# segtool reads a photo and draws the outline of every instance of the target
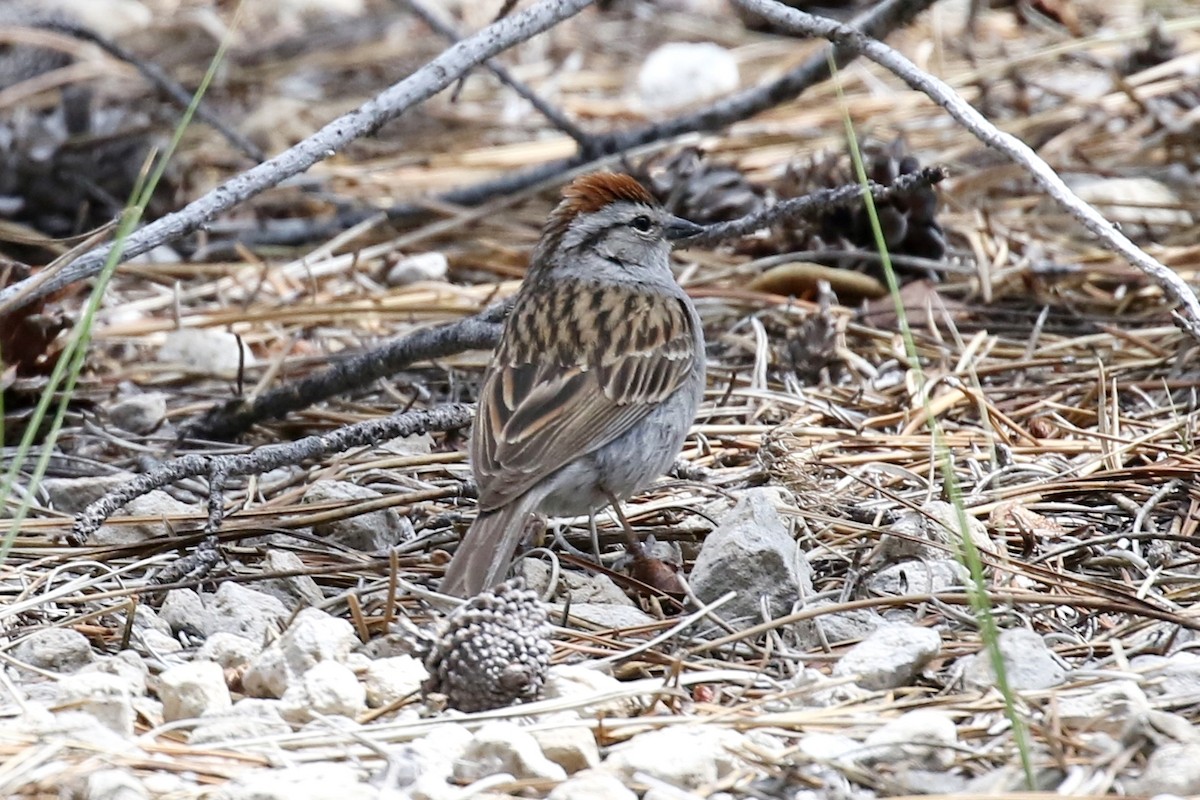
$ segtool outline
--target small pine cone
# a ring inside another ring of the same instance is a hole
[[[686,148],[660,164],[651,164],[648,171],[653,171],[646,182],[668,211],[700,224],[707,224],[731,220],[759,210],[763,207],[763,200],[759,192],[735,166],[712,162],[699,148]]]
[[[552,654],[551,629],[547,613],[534,591],[525,589],[523,579],[516,578],[472,598],[450,615],[425,663],[430,676],[423,686],[424,691],[444,694],[450,707],[466,712],[490,710],[536,699],[542,690]]]

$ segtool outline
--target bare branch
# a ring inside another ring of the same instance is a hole
[[[745,235],[780,222],[821,215],[835,208],[860,204],[864,188],[856,183],[843,186],[816,191],[804,196],[781,201],[771,206],[737,219],[708,226],[699,234],[679,241],[680,246],[701,246]],[[878,204],[937,183],[947,177],[943,167],[927,167],[918,171],[899,176],[890,186],[884,186],[871,182],[867,187]]]
[[[425,411],[414,411],[342,427],[328,433],[306,437],[297,441],[260,447],[247,454],[210,456],[195,454],[178,458],[118,486],[87,506],[77,517],[69,539],[72,544],[82,544],[113,513],[131,500],[183,479],[204,475],[210,479],[211,494],[206,529],[211,534],[218,529],[223,517],[222,488],[229,477],[266,472],[277,468],[319,458],[330,453],[341,452],[353,447],[370,446],[389,439],[426,432],[454,430],[470,424],[474,410],[472,405],[452,404]]]
[[[732,0],[739,6],[769,19],[772,23],[796,33],[826,38],[843,48],[860,53],[894,73],[910,86],[931,98],[986,145],[1002,153],[1027,171],[1044,190],[1108,248],[1123,257],[1157,283],[1166,295],[1176,303],[1175,317],[1179,325],[1195,338],[1200,339],[1200,299],[1180,276],[1139,248],[1093,207],[1078,197],[1046,162],[1021,140],[997,128],[945,83],[921,70],[897,51],[848,26],[787,7],[773,0]]]
[[[473,185],[456,188],[437,196],[437,200],[449,205],[477,206],[491,199],[522,191],[614,154],[699,130],[713,130],[747,118],[799,96],[806,89],[829,76],[829,59],[827,53],[820,53],[778,79],[719,100],[707,107],[687,112],[674,118],[624,132],[585,134],[589,145],[572,157],[549,162]],[[379,213],[379,209],[347,207],[330,220],[269,220],[262,223],[262,229],[238,237],[239,243],[251,246],[274,245],[292,246],[331,237]],[[934,0],[886,0],[852,22],[871,37],[880,38],[911,22],[916,15],[933,4]],[[393,223],[429,214],[428,205],[420,203],[398,203],[385,210]],[[842,66],[856,56],[851,50],[841,50],[833,54],[837,63]],[[7,297],[0,293],[0,312]]]
[[[138,57],[124,48],[88,28],[55,18],[35,22],[37,27],[62,33],[81,40],[91,42],[117,59],[131,64],[153,86],[160,90],[173,102],[182,109],[188,108],[192,100],[192,93],[185,89],[157,65]],[[244,136],[231,128],[202,101],[197,107],[195,113],[197,117],[221,134],[225,139],[255,162],[263,162],[266,157],[259,147]]]
[[[359,388],[417,362],[444,357],[469,350],[493,348],[499,340],[503,321],[512,305],[510,300],[495,305],[472,317],[398,337],[294,383],[282,385],[247,402],[239,397],[214,407],[183,429],[181,438],[224,440],[237,436],[259,422],[282,417],[333,396]]]
[[[542,0],[530,8],[506,18],[451,47],[428,64],[363,105],[327,124],[319,131],[281,154],[236,176],[179,211],[163,217],[139,229],[126,240],[122,258],[128,259],[195,230],[217,215],[303,171],[361,137],[370,134],[405,111],[442,90],[474,66],[508,48],[538,34],[587,7],[593,0]],[[33,291],[25,292],[24,281],[0,290],[0,315],[100,272],[113,245],[106,245],[69,263]]]
[[[502,65],[494,59],[487,59],[483,65],[502,82],[526,100],[554,126],[576,141],[581,151],[585,153],[591,152],[596,146],[595,140],[558,109],[551,105],[526,84],[515,77]],[[427,6],[420,0],[392,0],[399,5],[407,5],[412,12],[434,31],[451,43],[456,43],[461,40],[458,32],[450,25],[439,17],[435,11]]]
[[[267,392],[248,402],[236,398],[214,407],[183,429],[183,438],[224,440],[239,435],[257,423],[285,415],[336,395],[357,389],[419,361],[441,358],[471,349],[492,349],[499,340],[503,321],[512,305],[512,299],[492,306],[477,315],[438,327],[418,331],[391,340],[292,384],[287,384]],[[863,187],[852,184],[782,201],[768,208],[733,221],[712,225],[696,236],[681,242],[684,246],[708,245],[747,234],[781,221],[822,215],[835,208],[860,204]],[[946,177],[942,168],[931,167],[898,177],[890,186],[869,185],[873,196],[880,203],[934,184]]]
[[[440,201],[454,205],[474,206],[494,197],[522,190],[589,163],[603,156],[626,151],[697,131],[717,130],[794,99],[807,89],[829,77],[829,55],[823,51],[776,80],[718,100],[706,107],[684,113],[671,119],[629,130],[605,134],[593,134],[593,151],[536,166],[524,171],[501,176],[494,180],[451,190],[437,197]],[[882,38],[892,31],[908,24],[922,11],[932,5],[935,0],[886,0],[850,23],[870,37]],[[427,207],[419,204],[398,204],[388,209],[389,218],[394,221],[427,213]],[[847,48],[835,48],[833,58],[840,68],[857,56],[857,52]]]

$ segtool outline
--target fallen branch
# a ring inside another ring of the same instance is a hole
[[[36,27],[61,33],[83,41],[91,42],[115,58],[130,64],[151,84],[183,111],[191,105],[193,95],[154,63],[140,58],[124,48],[88,28],[58,19],[52,18],[34,23]],[[263,162],[266,157],[260,148],[228,125],[203,101],[195,108],[195,116],[218,132],[232,145],[256,162]]]
[[[281,386],[248,401],[238,397],[214,407],[182,430],[182,438],[225,440],[241,434],[257,423],[286,415],[336,395],[359,389],[416,362],[445,357],[469,350],[493,348],[499,340],[503,321],[511,307],[511,300],[490,307],[477,315],[438,327],[416,331],[366,351],[294,383]],[[822,215],[836,208],[861,204],[863,187],[853,184],[782,201],[763,210],[732,221],[714,224],[695,236],[680,242],[683,246],[701,246],[745,235],[779,222]],[[946,175],[941,167],[930,167],[897,178],[890,186],[869,185],[873,196],[878,203],[919,190],[941,181]]]
[[[581,152],[588,153],[595,149],[595,140],[562,112],[537,94],[533,89],[512,75],[504,66],[494,59],[489,59],[483,62],[485,67],[495,75],[497,79],[512,89],[529,103],[555,127],[576,141]],[[434,31],[452,44],[459,42],[461,37],[453,27],[439,17],[436,12],[426,6],[419,0],[392,0],[398,5],[407,5],[412,12]]]
[[[190,455],[175,459],[114,488],[88,506],[77,517],[67,541],[79,546],[102,525],[105,520],[131,500],[178,481],[205,475],[209,483],[208,514],[205,531],[211,535],[219,529],[224,515],[224,487],[229,477],[266,472],[277,468],[320,458],[330,453],[341,452],[353,447],[372,446],[382,441],[425,432],[455,430],[469,425],[473,415],[473,405],[452,404],[425,411],[414,411],[346,426],[324,434],[309,436],[293,442],[263,446],[249,453],[233,455]]]
[[[176,212],[156,220],[133,233],[125,240],[122,258],[126,260],[194,231],[221,213],[328,158],[353,141],[375,131],[409,109],[441,91],[482,61],[538,34],[587,7],[593,0],[542,0],[529,9],[502,20],[451,47],[417,71],[363,105],[325,125],[321,130],[280,154],[236,176]],[[27,291],[25,280],[0,290],[0,316],[72,283],[96,275],[104,265],[112,246],[104,245],[68,263],[32,291]]]
[[[511,307],[511,301],[506,301],[495,305],[474,316],[441,326],[416,331],[373,348],[291,384],[285,384],[248,401],[236,398],[214,407],[182,430],[181,438],[225,440],[238,435],[264,420],[282,417],[333,396],[359,388],[417,362],[444,357],[470,350],[493,348],[499,339],[503,320]]]
[[[1139,248],[1093,207],[1077,196],[1048,164],[1020,139],[997,128],[944,82],[922,71],[897,51],[849,26],[793,9],[772,0],[732,0],[736,5],[766,18],[774,24],[795,33],[827,38],[838,46],[861,54],[892,72],[914,89],[927,95],[986,145],[1005,155],[1028,172],[1049,195],[1098,238],[1103,245],[1123,257],[1157,283],[1164,293],[1177,304],[1174,314],[1177,323],[1194,338],[1200,340],[1200,300],[1188,284],[1175,272]]]

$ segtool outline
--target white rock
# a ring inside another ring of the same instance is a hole
[[[377,449],[401,456],[424,456],[432,451],[434,444],[433,437],[427,433],[420,433],[407,436],[394,438],[377,445]]]
[[[955,560],[962,536],[961,525],[956,507],[948,502],[936,500],[924,503],[919,509],[902,511],[881,537],[879,555],[883,560],[891,562],[903,559],[946,560]],[[995,546],[990,538],[986,525],[974,517],[966,514],[965,519],[971,539],[979,550],[986,552],[995,552]]]
[[[197,510],[192,506],[178,500],[161,490],[155,490],[126,502],[125,510],[127,516],[148,517],[149,521],[117,524],[118,517],[114,517],[112,522],[103,526],[92,535],[89,542],[98,545],[134,544],[154,538],[165,536],[168,532],[167,519],[192,514]]]
[[[74,478],[46,478],[41,483],[41,487],[49,497],[51,507],[64,513],[75,514],[83,511],[87,505],[97,500],[110,490],[136,477],[133,473],[123,471],[109,475]]]
[[[336,17],[344,17],[362,15],[366,9],[365,0],[255,0],[255,12],[259,14],[270,14],[278,17],[280,24],[295,23],[300,20],[326,21]]]
[[[564,609],[569,613],[570,618],[604,629],[615,629],[630,628],[656,624],[657,620],[639,609],[631,606],[623,605],[588,603],[573,603],[569,604],[551,603],[549,607],[552,619],[560,619]]]
[[[820,615],[811,621],[819,630],[824,642],[830,644],[846,641],[862,639],[877,629],[887,624],[887,620],[874,609],[857,609],[848,611],[838,611]],[[806,609],[818,608],[838,605],[831,599],[822,599],[807,605]],[[817,644],[822,640],[818,640],[812,644]]]
[[[683,789],[693,789],[712,784],[746,765],[730,751],[740,750],[744,740],[741,735],[729,730],[700,725],[676,726],[640,734],[627,741],[613,747],[603,762],[603,768],[616,772],[625,780],[633,780],[635,773],[644,773]]]
[[[212,634],[203,644],[197,654],[198,659],[215,663],[224,669],[240,670],[248,666],[252,659],[262,652],[264,646],[245,637],[229,632],[221,631]]]
[[[117,768],[96,770],[87,775],[84,800],[142,800],[151,796],[145,786],[129,771]]]
[[[124,650],[113,656],[101,659],[85,666],[80,672],[93,672],[114,675],[124,680],[132,697],[145,694],[149,670],[141,656],[132,650]]]
[[[783,682],[782,689],[792,700],[793,707],[802,708],[818,707],[825,708],[848,704],[867,696],[869,692],[856,684],[832,678],[817,670],[806,667],[798,674]]]
[[[539,719],[540,724],[550,724],[562,721],[566,724],[548,729],[532,731],[532,735],[546,757],[563,768],[569,775],[597,765],[600,760],[598,748],[592,728],[582,724],[569,724],[578,721],[578,715],[573,712],[561,712],[557,714],[544,716]]]
[[[49,8],[54,9],[109,39],[117,39],[139,29],[148,27],[153,21],[153,13],[139,0],[41,0]]]
[[[1167,794],[1181,796],[1195,795],[1200,793],[1200,744],[1169,742],[1158,747],[1152,752],[1140,778],[1132,782],[1129,793],[1146,796]]]
[[[499,773],[507,773],[518,779],[562,781],[566,778],[566,771],[545,756],[534,737],[529,732],[510,722],[492,722],[486,724],[477,731],[460,759],[455,762],[453,774],[458,781],[468,783]]]
[[[1002,630],[998,638],[998,644],[1005,666],[1009,685],[1016,690],[1033,690],[1044,689],[1059,685],[1066,680],[1067,671],[1054,656],[1040,635],[1026,627]],[[964,671],[964,680],[967,685],[979,689],[985,689],[995,685],[995,678],[990,655],[985,649],[967,659]]]
[[[207,608],[203,598],[192,589],[174,589],[167,592],[159,611],[160,619],[167,624],[171,632],[184,633],[194,638],[204,638],[213,634],[216,630],[215,614]]]
[[[308,721],[314,713],[324,716],[341,716],[353,718],[366,708],[366,691],[353,672],[347,666],[335,661],[321,661],[305,671],[299,681],[293,681],[280,700],[280,712],[286,720],[301,723]]]
[[[1182,205],[1181,198],[1168,186],[1152,178],[1143,176],[1123,178],[1102,178],[1090,177],[1073,181],[1076,194],[1089,203],[1097,205],[1099,212],[1111,221],[1127,226],[1138,226],[1146,229],[1141,233],[1166,233],[1173,229],[1189,228],[1193,223],[1193,216]]]
[[[243,687],[250,696],[282,697],[291,682],[320,662],[340,660],[346,657],[359,642],[351,623],[334,617],[319,609],[309,608],[301,611],[289,629],[257,657],[243,676]]]
[[[154,629],[142,630],[135,638],[134,643],[137,652],[148,657],[159,659],[171,654],[180,652],[183,648],[181,642],[175,638]]]
[[[885,763],[890,766],[905,763],[920,767],[944,769],[952,763],[956,754],[957,734],[954,722],[949,714],[935,709],[919,709],[908,712],[878,728],[865,739],[863,748],[857,755],[856,760],[863,764],[874,764]]]
[[[162,798],[190,798],[200,795],[200,788],[192,775],[191,781],[184,777],[163,771],[152,771],[142,777],[142,783],[152,797],[158,800]]]
[[[221,667],[216,663],[205,661],[195,661],[174,666],[164,671],[159,677],[158,695],[163,704],[163,713],[166,721],[197,718],[206,713],[218,713],[232,707],[232,701]]]
[[[1129,729],[1130,723],[1148,716],[1151,708],[1146,694],[1136,682],[1131,680],[1115,680],[1077,690],[1060,691],[1056,693],[1057,715],[1064,725],[1079,726],[1089,731],[1102,731],[1114,734],[1120,734]]]
[[[384,281],[389,286],[402,286],[421,281],[432,281],[443,280],[448,272],[448,261],[444,254],[437,252],[428,252],[410,256],[399,260],[388,269]]]
[[[863,745],[858,741],[846,735],[820,731],[814,731],[803,736],[798,743],[799,752],[811,759],[820,762],[830,762],[850,760],[857,753],[861,751]]]
[[[154,392],[131,396],[112,405],[108,410],[109,419],[119,428],[137,434],[148,434],[157,428],[166,417],[166,394]]]
[[[424,736],[412,742],[412,748],[419,763],[421,778],[430,778],[426,783],[426,794],[436,794],[437,780],[444,784],[453,773],[455,763],[462,758],[473,739],[473,734],[463,725],[456,723],[440,724]]]
[[[1131,665],[1146,676],[1146,693],[1161,703],[1184,702],[1191,702],[1200,695],[1200,655],[1190,652],[1185,651],[1175,653],[1167,657],[1150,655],[1134,657],[1131,661]]]
[[[279,630],[291,616],[291,612],[277,598],[234,582],[224,582],[215,594],[204,596],[206,606],[211,609],[215,618],[214,632],[222,631],[234,633],[255,641],[262,641]]]
[[[732,590],[739,594],[719,610],[721,617],[735,624],[745,626],[761,622],[764,603],[769,614],[775,617],[790,613],[795,603],[812,592],[811,570],[791,532],[790,524],[783,519],[776,507],[776,494],[770,490],[750,489],[740,495],[735,506],[719,520],[718,527],[706,536],[690,577],[690,585],[702,602],[713,602]]]
[[[908,684],[917,674],[940,650],[941,639],[937,631],[913,625],[893,624],[879,629],[848,651],[834,666],[832,671],[833,677],[851,677],[862,687],[874,690],[900,687]]]
[[[562,571],[559,576],[559,598],[564,590],[572,608],[577,604],[620,605],[636,609],[636,605],[608,575],[599,574],[593,575],[571,571]],[[528,587],[543,595],[549,586],[550,574],[550,567],[545,561],[535,558],[526,558],[521,561],[519,569]]]
[[[88,714],[109,730],[127,738],[133,735],[135,715],[127,682],[119,676],[99,673],[80,673],[63,678],[58,685],[58,702],[72,709]]]
[[[623,784],[618,778],[609,773],[594,769],[589,769],[577,773],[553,789],[549,795],[548,800],[637,800],[637,795]]]
[[[226,712],[215,714],[206,714],[199,725],[193,728],[188,740],[190,744],[196,745],[286,734],[292,731],[292,726],[285,721],[280,713],[281,701],[252,698],[242,698]]]
[[[412,526],[392,507],[320,524],[314,526],[314,535],[363,552],[378,552],[394,546],[411,535]],[[357,501],[375,500],[383,496],[378,491],[343,481],[319,480],[308,487],[303,497],[303,503],[341,503],[352,505]]]
[[[580,703],[578,710],[583,717],[591,717],[601,714],[616,716],[627,716],[635,711],[635,703],[629,698],[606,699],[604,695],[622,690],[622,683],[610,675],[583,665],[564,665],[552,665],[548,672],[543,698],[569,698]]]
[[[95,657],[87,638],[79,632],[64,628],[46,628],[34,632],[19,643],[13,651],[13,657],[20,661],[36,668],[62,673],[75,672],[93,661]]]
[[[913,559],[890,565],[882,569],[867,579],[867,587],[873,595],[898,595],[914,593],[937,593],[967,586],[969,579],[969,572],[960,562],[953,560],[921,560]]]
[[[252,353],[234,334],[221,330],[205,328],[184,328],[169,332],[158,354],[158,361],[181,366],[189,373],[229,379],[235,378],[242,362],[248,367],[257,363]]]
[[[163,244],[154,247],[150,250],[130,259],[128,263],[133,264],[150,264],[154,265],[183,263],[183,259],[179,252],[167,245]],[[113,314],[112,318],[119,318],[120,314]],[[140,317],[131,317],[135,319],[140,319]]]
[[[171,634],[171,627],[152,609],[148,605],[140,604],[136,606],[134,615],[133,626],[135,631],[150,629],[157,630],[165,634]]]
[[[665,112],[693,105],[719,97],[737,89],[740,83],[738,64],[730,52],[713,43],[677,43],[664,44],[648,55],[639,72],[637,80],[638,92],[642,104],[651,111]]]
[[[360,771],[346,764],[330,761],[290,765],[282,769],[255,769],[242,774],[223,787],[218,797],[222,800],[378,800],[383,796],[378,788],[371,786]]]
[[[423,681],[428,677],[428,672],[419,660],[409,655],[403,655],[394,657],[378,659],[370,662],[364,677],[367,705],[372,708],[379,708],[400,700],[419,690]]]
[[[270,578],[255,582],[260,591],[276,598],[289,610],[318,605],[324,600],[324,596],[315,580],[309,575],[298,574],[290,577]],[[272,549],[267,552],[263,562],[263,571],[267,573],[278,573],[304,571],[305,566],[302,560],[294,553],[282,550]]]

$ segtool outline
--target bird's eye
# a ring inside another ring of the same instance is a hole
[[[653,226],[653,222],[649,216],[644,215],[640,215],[633,218],[630,222],[631,227],[640,232],[645,233],[650,231]]]

